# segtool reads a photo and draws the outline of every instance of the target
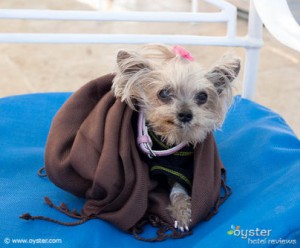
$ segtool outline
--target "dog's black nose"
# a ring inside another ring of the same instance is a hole
[[[178,113],[177,118],[178,116],[178,120],[184,123],[190,122],[193,118],[193,115],[191,111],[186,111],[188,112],[182,112]]]

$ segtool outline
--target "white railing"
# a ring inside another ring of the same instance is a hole
[[[106,21],[142,22],[177,22],[181,23],[185,22],[196,23],[202,22],[227,23],[227,35],[221,39],[214,41],[214,37],[206,36],[194,36],[184,35],[182,41],[178,35],[174,38],[179,39],[178,43],[189,45],[211,45],[207,42],[212,38],[213,45],[219,45],[230,46],[230,39],[235,38],[236,30],[236,8],[228,3],[221,0],[206,0],[207,2],[214,3],[218,7],[222,8],[220,12],[205,13],[187,12],[120,12],[118,13],[114,12],[110,13],[99,11],[82,11],[48,10],[16,9],[0,9],[0,19],[13,19],[36,20],[57,20],[80,21]],[[10,33],[9,35],[5,34],[0,34],[0,43],[144,43],[148,38],[151,43],[154,39],[160,42],[173,43],[167,42],[170,36],[164,37],[164,35],[124,35],[122,39],[119,39],[122,34],[118,35],[108,34],[46,34],[42,33],[36,34],[27,34],[23,38],[23,33]],[[248,46],[257,46],[257,42],[250,41]],[[241,42],[245,44],[245,39]],[[189,36],[192,39],[189,41]]]
[[[114,12],[110,13],[98,11],[73,11],[51,10],[0,9],[0,19],[60,20],[77,21],[103,21],[107,22],[111,21],[142,22],[188,22],[193,23],[206,22],[225,23],[227,27],[227,35],[221,36],[172,35],[134,34],[85,34],[71,33],[67,34],[39,33],[0,33],[0,43],[65,43],[76,44],[80,43],[93,44],[98,43],[117,44],[133,44],[156,43],[175,44],[205,46],[227,46],[244,47],[247,51],[244,74],[243,97],[251,99],[254,94],[255,85],[257,74],[257,70],[259,59],[259,51],[262,44],[261,32],[262,28],[262,24],[253,5],[250,6],[250,13],[248,33],[245,37],[240,37],[236,36],[236,32],[237,12],[236,7],[222,0],[204,0],[207,2],[219,8],[220,12],[213,12],[207,13],[201,12],[197,12],[198,4],[197,0],[193,0],[193,12]]]

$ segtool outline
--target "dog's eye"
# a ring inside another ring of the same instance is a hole
[[[200,105],[206,103],[208,96],[206,92],[199,92],[196,96],[197,105],[198,104]]]
[[[159,91],[158,94],[158,98],[161,100],[167,102],[165,101],[170,101],[172,96],[171,94],[171,90],[169,89],[163,89]]]

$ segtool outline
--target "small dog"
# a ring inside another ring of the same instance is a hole
[[[232,100],[232,83],[239,73],[240,67],[240,60],[234,57],[225,56],[209,70],[204,70],[184,48],[177,46],[172,48],[164,45],[154,44],[144,45],[140,51],[119,51],[117,55],[117,67],[112,89],[115,95],[125,102],[134,110],[143,112],[146,125],[152,135],[152,140],[156,140],[163,147],[169,148],[182,144],[193,148],[198,143],[203,141],[209,133],[221,126],[228,108]],[[182,231],[189,230],[191,219],[191,197],[188,188],[174,178],[169,178],[170,192],[170,205],[167,209],[174,220],[174,226]]]

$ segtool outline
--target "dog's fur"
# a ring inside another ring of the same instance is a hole
[[[228,56],[223,57],[219,62],[210,69],[206,70],[201,67],[197,62],[189,60],[174,53],[172,48],[163,45],[155,44],[150,44],[144,46],[140,51],[126,51],[122,50],[118,52],[117,59],[116,75],[114,79],[112,89],[116,97],[120,98],[128,104],[133,110],[142,109],[144,112],[148,128],[152,130],[155,134],[161,137],[163,142],[170,146],[176,145],[182,142],[186,142],[195,146],[198,143],[203,141],[210,132],[221,126],[228,108],[232,100],[232,82],[238,75],[240,68],[240,60],[236,58]],[[174,219],[175,226],[182,230],[187,230],[190,222],[191,210],[191,198],[179,184],[175,183],[170,194],[170,205],[169,210],[171,215]]]

